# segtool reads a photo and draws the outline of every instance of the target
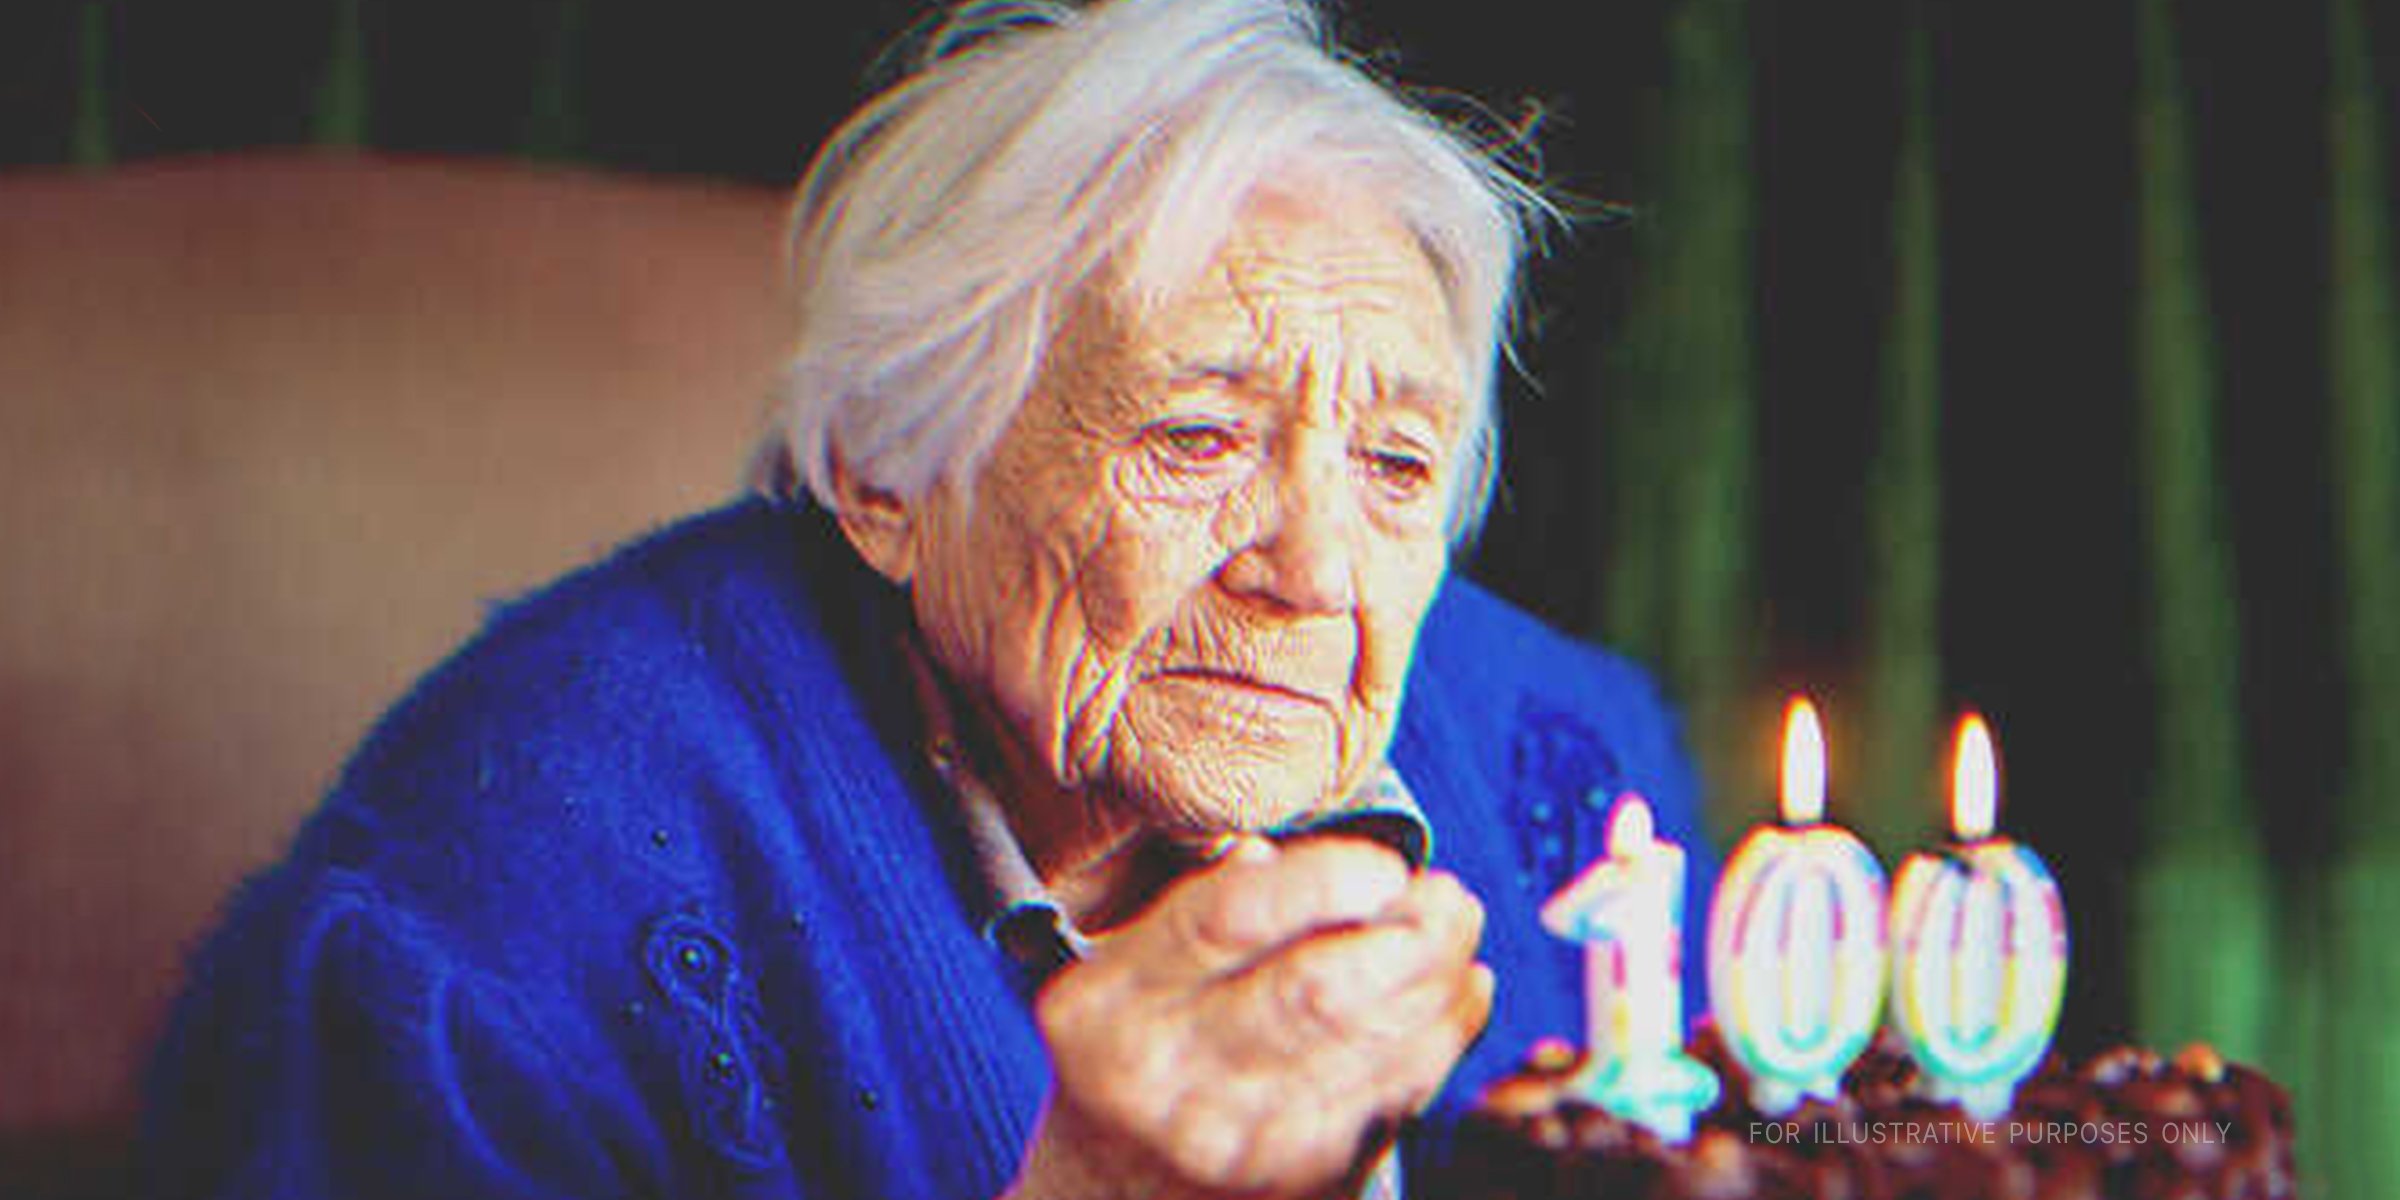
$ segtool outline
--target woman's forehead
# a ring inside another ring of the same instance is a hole
[[[1418,403],[1456,404],[1462,400],[1463,361],[1440,278],[1412,232],[1382,207],[1353,200],[1264,194],[1247,204],[1204,269],[1189,284],[1153,304],[1136,306],[1124,330],[1154,367],[1176,377],[1247,378],[1260,381],[1311,367],[1362,371],[1379,387]]]

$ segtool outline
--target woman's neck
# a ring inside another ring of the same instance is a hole
[[[1063,788],[1047,765],[1012,739],[997,735],[998,718],[980,697],[948,680],[912,635],[906,652],[916,679],[919,708],[938,757],[947,756],[996,802],[1027,862],[1046,891],[1081,932],[1099,934],[1139,912],[1166,884],[1196,863],[1198,855],[1149,829],[1129,815],[1133,809],[1097,787]]]
[[[986,740],[978,757],[1030,865],[1065,914],[1086,934],[1099,934],[1140,912],[1159,891],[1198,862],[1198,854],[1132,817],[1133,808],[1097,787],[1062,789],[1045,763],[1029,760],[1005,740]],[[973,706],[968,712],[984,730],[992,729],[985,711]]]

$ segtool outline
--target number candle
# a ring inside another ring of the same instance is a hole
[[[1751,1073],[1750,1102],[1770,1117],[1788,1113],[1806,1099],[1839,1100],[1841,1075],[1869,1043],[1881,1012],[1886,977],[1885,876],[1873,853],[1850,832],[1824,821],[1824,743],[1815,710],[1806,699],[1795,698],[1786,711],[1781,782],[1781,825],[1757,827],[1736,847],[1714,896],[1707,937],[1707,969],[1712,1010],[1732,1054]]]
[[[1892,984],[1896,1022],[1921,1067],[1920,1088],[1932,1099],[1955,1102],[1980,1120],[1998,1117],[2011,1107],[2017,1083],[2038,1064],[2054,1033],[2065,981],[2067,932],[2060,893],[2049,871],[2031,850],[1993,834],[1997,795],[1996,765],[1990,731],[1981,718],[1970,714],[1959,726],[1953,777],[1952,814],[1955,842],[1942,853],[1910,855],[1898,877],[1891,916],[1895,948]]]
[[[1721,1089],[1713,1071],[1684,1053],[1681,1023],[1681,946],[1685,853],[1677,844],[1656,837],[1651,810],[1640,796],[1628,794],[1617,799],[1609,817],[1607,853],[1544,904],[1540,917],[1546,930],[1585,945],[1588,1055],[1572,1086],[1589,1101],[1674,1143],[1689,1140],[1695,1116],[1715,1103]]]

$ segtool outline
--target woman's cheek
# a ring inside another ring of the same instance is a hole
[[[1413,655],[1415,637],[1447,572],[1447,543],[1432,549],[1413,541],[1409,545],[1378,549],[1369,558],[1380,565],[1362,592],[1370,598],[1362,615],[1362,688],[1370,702],[1383,709],[1395,707]]]

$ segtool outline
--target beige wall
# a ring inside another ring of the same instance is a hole
[[[761,191],[470,165],[285,156],[162,163],[108,173],[0,176],[0,1132],[112,1124],[131,1110],[134,1071],[186,951],[236,878],[273,856],[373,716],[477,622],[483,607],[666,517],[730,492],[788,327],[776,264],[782,197]]]

